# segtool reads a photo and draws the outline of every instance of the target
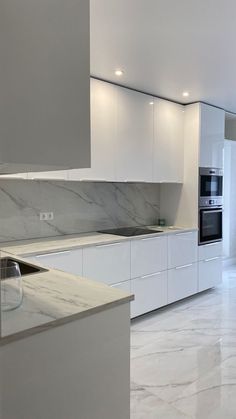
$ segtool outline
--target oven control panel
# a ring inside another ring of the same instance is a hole
[[[222,206],[223,204],[223,198],[221,197],[215,197],[210,198],[200,197],[199,203],[199,207],[211,207]]]

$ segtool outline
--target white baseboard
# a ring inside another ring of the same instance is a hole
[[[223,268],[226,268],[232,266],[232,265],[236,265],[236,257],[229,257],[231,258],[227,258],[223,259]]]

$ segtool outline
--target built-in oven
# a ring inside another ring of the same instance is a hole
[[[223,170],[218,168],[204,168],[199,168],[199,207],[216,206],[223,206]]]
[[[199,208],[199,243],[201,245],[213,242],[221,241],[223,237],[223,208],[219,207],[213,208]]]

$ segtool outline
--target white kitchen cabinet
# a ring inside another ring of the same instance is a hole
[[[78,180],[115,181],[115,151],[117,135],[117,87],[109,83],[94,79],[91,79],[90,83],[91,91],[91,168],[85,169],[73,169],[68,171],[69,180]]]
[[[197,231],[189,231],[180,233],[173,234],[168,236],[168,267],[169,269],[188,264],[192,263],[197,261],[198,255],[198,235]]]
[[[224,141],[225,119],[225,111],[222,110],[209,105],[203,104],[201,102],[200,107],[200,167],[208,167],[223,168],[223,155]]]
[[[135,278],[144,275],[165,270],[167,269],[167,237],[166,236],[162,237],[153,237],[141,238],[137,240],[131,240],[131,278]]]
[[[215,243],[211,243],[204,245],[198,246],[198,259],[199,261],[203,260],[220,256],[222,256],[223,246],[222,242],[213,242]]]
[[[198,264],[196,263],[186,265],[177,267],[168,271],[168,303],[172,303],[179,300],[194,294],[198,292]]]
[[[167,304],[167,271],[163,271],[152,274],[147,275],[131,280],[131,293],[134,294],[135,298],[131,305],[131,316],[132,318],[143,314],[161,307]]]
[[[131,281],[129,280],[125,281],[119,283],[113,284],[111,286],[112,288],[116,288],[129,293],[131,292]]]
[[[200,292],[208,289],[218,285],[221,283],[222,279],[222,259],[220,256],[212,257],[199,262],[198,284],[198,292]]]
[[[122,282],[130,279],[130,244],[129,240],[124,242],[118,242],[109,244],[105,244],[84,248],[83,253],[83,276],[91,279],[107,283],[108,284],[114,284]]]
[[[162,99],[155,99],[154,104],[154,142],[153,165],[153,182],[179,183],[183,183],[184,157],[184,106]]]
[[[51,268],[61,270],[73,274],[82,276],[82,249],[74,249],[76,250],[61,251],[52,253],[36,255],[37,256],[30,256],[26,258],[33,263],[38,263],[43,266],[47,268]]]
[[[153,97],[131,90],[119,87],[117,90],[117,103],[118,109],[116,153],[115,151],[116,177],[116,181],[141,181],[152,182],[153,146]]]
[[[1,78],[0,113],[0,154],[1,158],[0,171],[6,173],[53,170],[64,168],[83,167],[88,167],[90,163],[90,89],[89,81],[90,71],[89,1],[85,0],[58,2],[51,0],[45,2],[22,0],[2,0],[0,7],[1,62],[5,64],[0,74]]]

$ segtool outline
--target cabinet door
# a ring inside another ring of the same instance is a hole
[[[125,281],[130,279],[130,242],[118,242],[110,244],[100,245],[85,248],[83,251],[83,276],[87,277],[87,278],[107,283],[108,284],[114,284]]]
[[[168,271],[168,304],[179,300],[194,294],[198,292],[198,264],[196,263],[191,264],[175,268]]]
[[[116,288],[129,293],[131,292],[131,283],[129,279],[128,281],[126,281],[114,284],[111,285],[112,288]]]
[[[90,85],[91,87],[91,168],[85,169],[77,169],[69,170],[69,175],[68,176],[70,180],[80,180],[115,181],[115,147],[117,132],[117,89],[114,85],[94,79],[91,79]]]
[[[222,256],[222,242],[217,242],[215,243],[211,243],[204,245],[198,247],[198,260],[203,260],[215,257]]]
[[[0,4],[1,52],[1,62],[5,64],[0,74],[1,78],[0,115],[1,163],[9,163],[8,171],[18,167],[25,171],[46,170],[71,167],[83,167],[90,164],[90,137],[89,76],[90,72],[89,17],[89,2],[84,0],[53,1],[3,0]]]
[[[207,259],[204,260],[199,262],[199,268],[198,287],[198,291],[200,292],[207,289],[211,288],[220,284],[222,280],[222,258],[220,257],[216,257]]]
[[[134,294],[135,298],[131,305],[131,316],[132,318],[143,314],[156,309],[163,306],[167,304],[167,271],[147,275],[131,280],[131,293]]]
[[[167,269],[167,237],[153,237],[151,238],[145,238],[131,241],[131,278],[141,277],[140,276],[157,272]]]
[[[200,116],[201,125],[200,136],[201,134],[200,145],[200,167],[208,167],[223,168],[223,156],[224,140],[225,118],[225,112],[212,106],[201,104],[201,118]]]
[[[77,275],[82,275],[82,249],[75,249],[77,250],[56,252],[52,253],[33,256],[26,258],[34,263],[38,263],[43,266],[47,268],[59,269],[60,270]]]
[[[192,231],[188,232],[178,233],[168,236],[168,267],[169,269],[180,266],[192,263],[197,261],[198,245],[198,238],[197,231]]]
[[[183,182],[184,154],[184,107],[180,105],[161,99],[156,99],[154,103],[154,143],[153,166],[153,181],[158,182]]]
[[[118,108],[118,129],[116,149],[116,177],[117,181],[152,181],[153,138],[153,97],[123,88],[117,88]]]

